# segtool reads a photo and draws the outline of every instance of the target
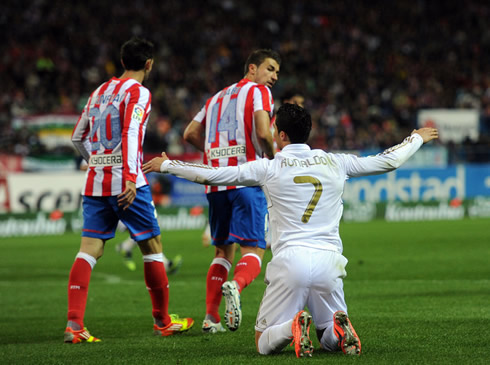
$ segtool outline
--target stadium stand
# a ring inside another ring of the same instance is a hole
[[[158,51],[154,74],[147,84],[153,94],[153,122],[149,125],[147,149],[151,152],[160,151],[166,145],[172,153],[192,152],[192,147],[181,141],[182,131],[208,95],[241,77],[241,64],[251,49],[261,47],[272,48],[280,52],[284,59],[279,82],[273,91],[276,100],[291,87],[301,90],[307,98],[306,107],[311,111],[316,129],[309,143],[314,147],[341,150],[381,149],[394,144],[415,127],[417,111],[422,108],[476,108],[480,115],[480,137],[477,141],[468,140],[448,146],[450,162],[490,162],[490,53],[489,4],[478,0],[458,1],[403,0],[388,2],[380,0],[365,2],[354,1],[250,0],[245,2],[233,0],[209,0],[203,12],[203,3],[189,0],[173,1],[137,1],[126,3],[96,1],[76,2],[68,6],[61,0],[39,0],[30,2],[10,1],[3,5],[0,26],[2,35],[0,66],[2,85],[0,92],[0,152],[28,156],[40,155],[49,152],[39,141],[38,136],[27,128],[14,128],[12,121],[17,117],[49,113],[78,114],[90,91],[108,77],[120,74],[118,48],[113,44],[120,44],[131,35],[143,35],[155,41]]]

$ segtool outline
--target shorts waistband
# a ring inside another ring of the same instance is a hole
[[[276,252],[278,252],[282,249],[288,247],[301,246],[310,248],[314,249],[331,251],[336,252],[340,254],[342,254],[342,249],[339,247],[333,244],[326,242],[322,242],[321,244],[317,244],[298,241],[290,241],[282,247]]]

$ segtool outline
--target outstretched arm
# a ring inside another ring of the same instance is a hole
[[[414,129],[411,134],[411,135],[415,134],[415,133],[420,135],[423,139],[424,144],[434,139],[438,139],[438,130],[434,128],[423,128],[416,130]]]
[[[250,186],[260,186],[265,179],[267,168],[266,163],[270,160],[257,160],[239,166],[219,167],[219,168],[201,164],[189,163],[176,160],[169,160],[166,154],[162,152],[162,157],[155,158],[143,165],[143,173],[155,172],[170,173],[174,175],[197,183],[209,185],[220,185],[231,186],[235,185]]]
[[[434,139],[438,138],[438,133],[437,129],[431,128],[422,128],[417,130],[413,130],[410,136],[406,138],[403,142],[390,148],[375,156],[363,157],[359,157],[352,155],[337,155],[345,164],[346,175],[350,177],[355,177],[379,174],[391,171],[398,168],[403,164],[420,148],[422,144],[426,143]]]
[[[157,172],[162,172],[160,169],[163,162],[169,160],[169,159],[165,152],[162,152],[161,157],[156,157],[151,160],[150,161],[143,164],[143,171],[144,173]]]

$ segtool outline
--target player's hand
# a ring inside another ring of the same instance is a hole
[[[426,143],[434,139],[438,139],[438,130],[434,128],[423,128],[416,130],[414,129],[411,134],[412,135],[416,133],[420,135],[423,139],[423,143]]]
[[[82,171],[87,171],[89,166],[90,165],[86,162],[88,161],[82,160],[79,166],[79,170]]]
[[[123,207],[123,210],[126,210],[133,202],[136,196],[136,188],[135,183],[130,181],[126,181],[126,187],[124,191],[120,194],[118,196],[118,205]]]
[[[162,157],[156,157],[151,160],[143,165],[143,171],[144,173],[155,172],[161,172],[160,169],[161,165],[164,161],[169,160],[169,159],[165,152],[162,152]]]

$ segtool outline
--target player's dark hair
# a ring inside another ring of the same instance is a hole
[[[276,120],[275,122],[278,132],[283,131],[287,134],[291,143],[304,143],[308,140],[312,126],[311,116],[308,111],[298,105],[286,103],[280,107],[277,113]]]
[[[254,51],[249,55],[245,64],[244,71],[244,75],[246,75],[247,74],[249,69],[249,65],[254,64],[258,67],[268,58],[275,60],[280,66],[281,62],[281,58],[279,54],[277,52],[270,49],[259,49]]]
[[[282,94],[281,99],[281,104],[285,104],[285,100],[288,100],[294,97],[295,96],[303,96],[303,93],[296,89],[288,89]]]
[[[137,37],[133,37],[122,45],[120,54],[123,65],[126,70],[138,71],[144,69],[146,61],[150,59],[153,59],[154,47],[153,43],[145,39]]]

